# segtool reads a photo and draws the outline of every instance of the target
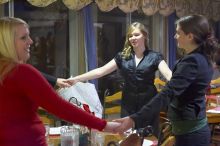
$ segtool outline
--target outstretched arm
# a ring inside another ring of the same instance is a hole
[[[76,76],[72,78],[70,78],[69,77],[68,82],[70,82],[71,85],[72,83],[72,85],[80,81],[85,81],[99,78],[112,72],[116,70],[117,69],[117,65],[114,59],[112,59],[112,60],[103,66],[90,71],[81,75]]]
[[[72,104],[68,102],[58,95],[41,74],[34,68],[30,65],[25,64],[19,65],[18,70],[16,70],[14,79],[16,85],[18,85],[17,87],[20,92],[19,93],[25,97],[23,100],[28,100],[29,106],[25,108],[28,109],[32,106],[31,110],[34,110],[31,112],[37,112],[37,107],[40,106],[49,112],[55,115],[60,118],[70,122],[86,126],[90,128],[99,129],[97,130],[102,130],[106,127],[108,129],[106,126],[106,121],[98,118],[91,114],[86,112]],[[114,129],[114,125],[110,125],[113,129]],[[21,78],[20,76],[25,76],[25,78]]]

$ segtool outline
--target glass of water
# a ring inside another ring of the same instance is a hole
[[[62,127],[61,128],[61,146],[79,146],[79,129],[77,129],[71,126],[64,126]]]
[[[105,138],[104,134],[98,131],[94,130],[92,130],[91,135],[91,145],[94,146],[104,146]]]

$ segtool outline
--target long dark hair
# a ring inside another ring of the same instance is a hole
[[[187,34],[192,33],[194,37],[194,40],[196,44],[200,45],[201,52],[208,58],[209,62],[211,62],[215,60],[215,52],[220,49],[219,48],[218,42],[214,35],[213,29],[211,27],[206,17],[205,17],[201,15],[189,15],[191,16],[187,16],[183,17],[176,21],[176,24],[180,26],[184,33]]]

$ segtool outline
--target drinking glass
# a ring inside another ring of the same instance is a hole
[[[61,127],[61,146],[79,146],[79,130],[71,126],[65,126]]]

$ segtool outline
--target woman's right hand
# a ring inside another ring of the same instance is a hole
[[[116,129],[121,126],[121,123],[115,122],[107,122],[107,123],[104,129],[102,130],[105,132],[116,133]]]

